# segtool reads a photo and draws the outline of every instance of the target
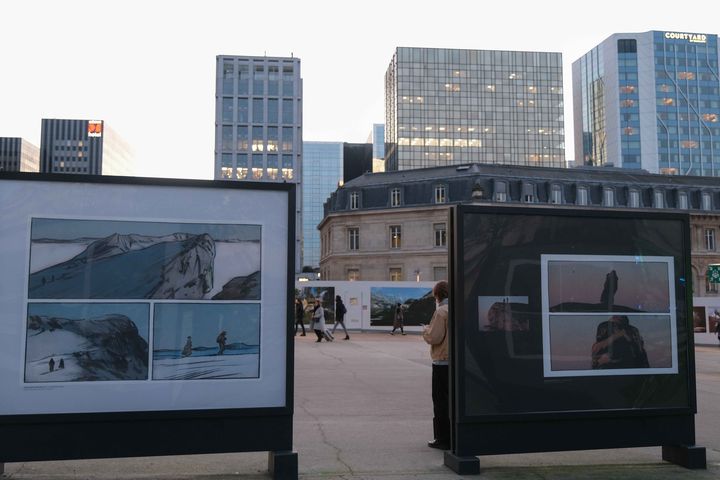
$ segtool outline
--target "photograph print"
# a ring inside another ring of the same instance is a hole
[[[529,331],[528,300],[528,296],[478,296],[479,322],[479,327],[480,331]]]
[[[542,255],[544,372],[546,376],[599,376],[677,373],[676,319],[674,308],[674,274],[672,257]]]
[[[156,222],[32,218],[28,298],[33,299],[155,299],[206,300],[259,300],[261,271],[261,227],[256,225],[170,223]]]
[[[149,304],[129,303],[29,303],[28,308],[25,356],[25,383],[147,380],[149,360],[148,346],[149,330]]]
[[[321,287],[304,287],[300,290],[299,297],[304,309],[304,320],[307,324],[311,322],[317,301],[319,300],[323,308],[326,323],[334,323],[335,301],[335,288],[331,286],[323,286]]]
[[[403,326],[416,326],[429,323],[435,311],[435,300],[432,294],[432,289],[428,287],[371,287],[371,326],[393,326],[396,312],[401,311]]]
[[[156,303],[154,307],[152,380],[236,379],[259,378],[260,344],[260,304],[256,303]]]

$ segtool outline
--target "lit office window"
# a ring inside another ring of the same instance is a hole
[[[445,185],[438,185],[436,186],[435,187],[435,203],[441,204],[446,202],[446,189]]]
[[[247,154],[237,154],[237,160],[236,175],[238,179],[243,179],[247,178],[248,172],[248,158]]]
[[[238,126],[237,129],[237,151],[247,151],[249,144],[249,131],[247,126]]]
[[[396,207],[401,205],[401,190],[398,188],[393,188],[391,191],[391,207]]]
[[[226,179],[231,179],[233,175],[232,154],[222,154],[221,174],[221,178]]]
[[[711,251],[715,251],[716,247],[715,242],[715,229],[705,229],[705,244],[706,250]]]
[[[278,127],[270,126],[267,129],[267,152],[278,152],[279,141],[278,136],[279,135],[278,131]]]
[[[289,152],[293,150],[293,127],[282,127],[282,150],[285,152]]]
[[[277,180],[279,172],[278,163],[278,155],[267,155],[267,171],[268,177],[272,180]]]
[[[401,248],[401,226],[397,225],[389,226],[390,230],[390,247],[393,249],[397,249]]]
[[[348,231],[348,249],[352,251],[359,250],[359,228],[348,228],[347,233]]]
[[[263,176],[263,158],[261,154],[252,154],[252,179],[261,179]]]
[[[434,233],[434,246],[439,247],[443,247],[447,245],[447,240],[446,223],[438,223],[433,225]]]
[[[282,175],[283,179],[287,180],[291,180],[294,176],[293,163],[292,159],[292,155],[287,155],[283,154],[282,157]]]
[[[263,126],[253,126],[252,129],[252,152],[260,152],[264,151],[265,147],[263,135]]]

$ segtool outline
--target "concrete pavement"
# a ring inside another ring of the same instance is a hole
[[[428,448],[425,443],[432,437],[429,356],[427,347],[417,335],[404,336],[375,333],[352,333],[350,341],[337,340],[332,343],[315,343],[314,336],[296,337],[294,446],[299,455],[300,479],[457,479],[462,478],[443,466],[442,452]],[[707,447],[708,471],[692,471],[661,461],[660,447],[627,449],[491,456],[480,457],[481,476],[467,478],[506,479],[712,479],[720,478],[720,347],[698,347],[696,351],[697,367],[698,415],[696,419],[698,444]],[[211,480],[268,478],[266,452],[188,456],[5,464],[5,477],[26,480],[174,479]]]

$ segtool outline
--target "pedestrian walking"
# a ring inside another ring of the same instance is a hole
[[[295,298],[295,335],[297,335],[298,330],[298,326],[300,326],[302,330],[301,336],[306,336],[304,325],[304,308],[302,302],[299,298]]]
[[[433,422],[434,439],[428,443],[428,447],[446,450],[450,448],[449,388],[448,336],[448,305],[449,287],[447,281],[440,281],[433,288],[432,292],[436,302],[436,308],[429,325],[423,327],[423,339],[431,346],[430,351],[432,362],[432,378]]]
[[[336,320],[331,333],[335,334],[334,333],[338,325],[340,325],[345,333],[345,337],[344,340],[349,340],[350,338],[348,332],[344,323],[344,317],[347,312],[347,310],[340,296],[336,294],[335,303],[335,314]]]
[[[393,330],[389,333],[393,336],[396,329],[400,329],[402,335],[405,335],[404,330],[404,316],[402,307],[400,303],[397,303],[394,314],[393,321]]]
[[[314,308],[312,320],[312,327],[317,336],[316,342],[321,342],[323,338],[326,338],[326,341],[330,341],[324,336],[326,327],[325,324],[325,319],[324,310],[320,299],[316,299],[316,303]]]

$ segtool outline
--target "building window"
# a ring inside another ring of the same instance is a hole
[[[708,211],[712,209],[712,198],[710,193],[708,192],[703,192],[702,195],[702,210],[704,210]]]
[[[630,190],[629,193],[628,206],[634,208],[638,208],[640,205],[640,195],[638,190]]]
[[[400,188],[393,188],[391,191],[391,207],[396,207],[401,205],[401,192]]]
[[[523,196],[522,198],[524,203],[535,203],[535,188],[534,184],[527,183],[522,185],[523,192]]]
[[[576,204],[579,205],[587,205],[588,203],[588,192],[587,187],[581,186],[580,185],[577,189],[577,199]]]
[[[401,226],[397,225],[392,225],[394,226],[390,226],[390,247],[393,249],[397,249],[401,248]]]
[[[688,209],[688,197],[686,192],[678,192],[678,208],[681,209]]]
[[[348,228],[347,233],[348,231],[348,249],[352,251],[359,250],[359,228]]]
[[[389,273],[390,281],[402,281],[402,268],[394,267],[389,269]]]
[[[507,202],[507,183],[503,182],[498,182],[495,184],[495,188],[494,197],[496,202]]]
[[[433,267],[433,279],[434,281],[445,280],[447,279],[447,267],[442,267],[437,266]]]
[[[654,202],[653,203],[654,208],[664,208],[664,192],[661,190],[655,190],[653,194],[653,198]]]
[[[705,229],[705,246],[706,250],[711,251],[715,251],[715,229]]]
[[[360,279],[360,270],[356,268],[348,268],[346,277],[348,281],[359,281]]]
[[[434,247],[444,247],[447,245],[446,238],[446,223],[438,223],[433,225],[434,233]]]
[[[559,185],[552,185],[551,190],[551,203],[556,204],[561,204],[562,202],[562,193],[561,186]]]
[[[358,209],[359,207],[359,192],[351,192],[350,195],[350,208],[351,210]]]
[[[446,187],[443,185],[439,185],[435,186],[435,203],[437,204],[441,204],[446,202]]]
[[[610,188],[604,188],[603,191],[603,205],[607,207],[611,207],[615,205],[614,194],[614,189]]]

